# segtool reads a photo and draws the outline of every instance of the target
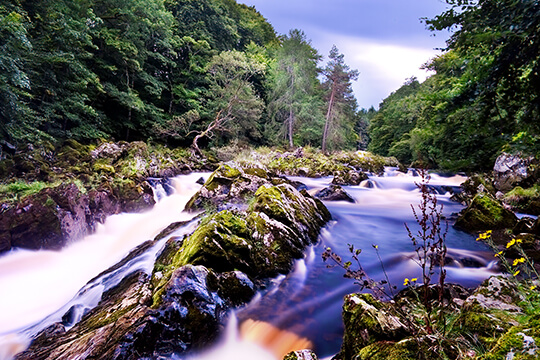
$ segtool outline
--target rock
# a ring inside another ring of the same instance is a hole
[[[511,207],[514,211],[531,215],[540,215],[540,187],[536,185],[532,187],[524,190],[521,186],[517,186],[510,191],[504,195],[502,199],[504,203]]]
[[[213,208],[222,209],[225,204],[241,204],[246,202],[247,197],[252,195],[260,186],[269,182],[269,176],[264,169],[258,168],[244,169],[237,165],[232,164],[223,164],[211,175],[203,186],[190,200],[186,205],[186,210],[191,211],[200,210],[206,208]]]
[[[369,345],[380,341],[389,342],[400,341],[411,334],[410,330],[397,315],[391,305],[379,301],[373,298],[372,294],[352,294],[346,296],[344,300],[343,311],[344,332],[343,343],[339,353],[333,358],[343,360],[355,359],[362,349]]]
[[[330,186],[319,191],[314,195],[316,198],[327,201],[345,201],[349,202],[354,203],[355,201],[349,194],[345,192],[341,186],[337,185],[330,185]]]
[[[455,224],[455,227],[469,232],[496,229],[513,228],[518,220],[514,213],[502,206],[499,201],[484,193],[480,193],[474,197],[471,203],[466,209],[462,210]]]
[[[293,351],[287,354],[283,359],[284,360],[318,360],[318,358],[315,353],[311,350],[305,349],[307,350],[301,350]]]
[[[339,171],[335,172],[333,177],[332,184],[339,185],[354,185],[354,186],[358,185],[363,181],[368,179],[368,177],[365,173],[352,170],[347,171]]]
[[[17,247],[31,249],[60,249],[70,241],[74,241],[85,235],[87,230],[86,215],[86,209],[88,205],[88,199],[83,195],[75,184],[67,184],[52,188],[46,188],[35,194],[28,197],[5,211],[0,219],[0,238],[3,244],[9,244],[9,248],[4,245],[4,251],[12,247]]]
[[[7,251],[12,248],[41,249],[51,249],[58,250],[70,242],[77,241],[96,228],[97,224],[103,222],[107,216],[125,211],[140,211],[151,207],[154,203],[152,193],[148,184],[135,185],[134,181],[126,181],[112,189],[93,190],[85,194],[73,183],[68,183],[53,187],[47,187],[35,194],[28,196],[17,203],[10,206],[6,205],[0,220],[0,252]]]
[[[102,158],[107,158],[113,160],[117,160],[121,156],[123,151],[123,147],[115,143],[103,143],[94,150],[91,151],[91,155],[93,159]]]
[[[530,185],[535,181],[538,176],[538,161],[532,156],[512,155],[507,153],[503,153],[496,160],[493,171],[494,175],[494,184],[496,189],[506,192],[519,185]]]

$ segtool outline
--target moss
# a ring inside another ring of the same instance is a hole
[[[220,271],[231,271],[237,269],[247,272],[252,272],[248,263],[251,254],[250,233],[245,220],[241,217],[236,215],[232,212],[224,210],[204,220],[191,236],[185,240],[184,244],[175,256],[173,263],[177,268],[186,264],[201,265]]]
[[[539,353],[538,345],[540,345],[540,319],[538,314],[529,320],[526,324],[512,327],[508,332],[501,337],[490,351],[481,358],[483,360],[494,360],[511,358],[517,360],[521,360],[538,359]]]
[[[93,165],[93,169],[95,172],[99,172],[111,174],[115,174],[115,168],[110,164],[110,160],[108,159],[98,159]]]
[[[510,205],[516,211],[534,215],[540,215],[540,185],[536,184],[534,186],[525,189],[519,186],[516,187],[506,194],[504,198],[504,202]]]
[[[0,184],[0,200],[10,202],[21,200],[29,196],[36,194],[42,190],[49,187],[53,187],[59,185],[58,183],[52,183],[54,184],[38,181],[28,182],[21,180],[16,180],[12,182],[7,184]]]
[[[467,231],[472,231],[494,229],[512,228],[517,222],[517,217],[510,211],[504,208],[499,202],[483,192],[474,197],[471,203],[460,215],[456,222],[456,227],[461,228]]]

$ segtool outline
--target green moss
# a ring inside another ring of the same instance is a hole
[[[14,180],[16,181],[6,184],[0,184],[0,200],[2,201],[11,202],[20,200],[28,196],[35,194],[44,189],[49,187],[53,187],[58,185],[58,183],[49,183],[38,181],[31,182],[27,182],[23,180]]]
[[[115,169],[110,163],[110,159],[98,159],[93,165],[93,169],[95,172],[99,172],[111,174],[115,174]]]
[[[483,360],[494,360],[511,358],[515,360],[527,360],[538,359],[539,353],[538,345],[540,345],[540,320],[538,314],[529,320],[526,324],[512,327],[508,332],[501,337],[490,351],[481,358]],[[514,357],[509,357],[511,353]]]
[[[517,217],[510,211],[506,209],[496,200],[487,194],[481,193],[474,197],[470,205],[461,214],[456,222],[456,226],[468,231],[495,229],[512,228],[517,221]]]

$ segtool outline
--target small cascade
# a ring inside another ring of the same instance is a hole
[[[308,340],[303,338],[292,332],[281,329],[267,322],[248,319],[239,324],[236,314],[232,313],[229,318],[223,337],[215,346],[206,351],[187,358],[187,360],[212,360],[216,359],[229,360],[280,360],[291,351],[311,348],[314,345]],[[183,359],[175,355],[171,359],[176,360]]]
[[[183,212],[186,203],[201,186],[194,183],[202,174],[193,174],[171,179],[171,187],[175,193],[160,200],[151,210],[143,213],[114,215],[107,218],[105,222],[98,227],[95,233],[58,251],[41,250],[35,251],[20,249],[12,251],[0,257],[0,287],[3,293],[10,295],[0,297],[0,360],[10,359],[14,355],[13,351],[27,346],[28,338],[55,322],[63,322],[68,328],[77,322],[90,309],[97,305],[103,292],[115,286],[126,276],[140,269],[151,274],[156,256],[164,244],[166,239],[150,246],[140,254],[128,260],[121,262],[133,249],[152,239],[170,223],[192,219],[196,214]],[[194,224],[190,224],[178,230],[177,236],[193,230]],[[112,271],[103,272],[120,262]],[[96,278],[97,273],[102,275]]]

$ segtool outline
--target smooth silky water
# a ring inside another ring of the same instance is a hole
[[[138,270],[144,270],[147,274],[151,273],[157,255],[163,246],[167,238],[155,244],[147,251],[128,262],[117,270],[99,277],[95,277],[119,262],[135,248],[146,241],[152,239],[171,223],[193,219],[196,214],[183,212],[186,203],[201,186],[195,183],[203,174],[195,173],[171,179],[174,190],[170,196],[164,196],[163,187],[156,187],[155,196],[159,200],[151,210],[142,213],[113,215],[107,218],[104,224],[100,224],[95,233],[69,245],[60,251],[43,250],[37,251],[17,249],[0,256],[0,360],[9,360],[17,353],[26,349],[32,336],[55,322],[59,322],[69,310],[73,313],[71,323],[77,322],[84,313],[97,305],[104,291],[114,287],[126,276]],[[177,236],[193,231],[195,224],[191,222],[170,236]]]
[[[360,256],[363,267],[373,280],[381,280],[385,277],[373,246],[377,245],[391,283],[401,289],[405,277],[419,277],[420,271],[413,259],[414,250],[404,225],[405,221],[413,231],[418,229],[411,208],[420,202],[420,192],[414,183],[421,180],[414,172],[404,174],[389,168],[383,176],[372,176],[359,186],[344,186],[345,190],[355,199],[356,203],[336,202],[325,202],[333,217],[331,223],[322,230],[319,243],[307,249],[304,258],[297,261],[291,273],[271,280],[267,288],[256,295],[250,304],[232,314],[221,343],[204,354],[176,356],[172,359],[239,359],[241,355],[263,359],[281,359],[282,355],[292,349],[312,347],[321,358],[335,354],[341,345],[342,331],[341,308],[344,295],[359,290],[352,280],[343,278],[343,270],[338,268],[328,269],[320,254],[329,246],[346,260],[349,256],[348,243],[364,250]],[[79,316],[97,304],[103,292],[119,283],[123,277],[137,270],[145,270],[148,274],[165,240],[156,244],[149,250],[111,274],[89,281],[119,261],[134,248],[145,241],[151,239],[172,222],[191,219],[194,215],[181,212],[185,204],[198,188],[195,182],[201,175],[193,174],[175,180],[184,188],[167,197],[159,193],[160,200],[151,211],[141,214],[125,214],[112,216],[92,235],[67,247],[60,252],[15,250],[0,257],[0,288],[3,294],[0,298],[0,360],[8,360],[17,352],[25,349],[31,337],[54,322],[59,321],[69,309],[79,309]],[[470,235],[453,229],[450,222],[446,237],[449,254],[454,260],[447,268],[447,282],[455,282],[467,286],[475,286],[494,272],[491,253]],[[444,205],[444,214],[448,216],[461,210],[462,206],[451,201],[445,191],[460,184],[465,178],[460,176],[444,177],[433,174],[429,184],[439,193],[438,202]],[[331,178],[314,179],[293,177],[305,184],[311,193],[330,185]],[[178,236],[193,230],[195,223],[190,223],[173,235]]]
[[[325,203],[333,217],[332,222],[322,230],[318,244],[308,249],[304,258],[296,262],[294,270],[289,275],[276,278],[268,289],[257,296],[249,305],[233,314],[232,321],[240,323],[240,331],[228,336],[215,348],[208,353],[193,357],[192,359],[209,359],[223,350],[224,359],[236,359],[231,349],[237,348],[236,356],[247,346],[253,351],[250,358],[268,358],[268,351],[277,359],[281,359],[284,353],[307,344],[322,358],[330,357],[339,351],[343,333],[341,314],[344,295],[360,290],[353,280],[343,278],[344,271],[339,268],[328,268],[321,255],[328,246],[346,261],[350,259],[348,243],[363,250],[359,257],[363,267],[373,280],[384,280],[385,276],[373,245],[378,245],[378,250],[391,284],[397,286],[398,290],[403,288],[404,278],[420,278],[421,270],[414,260],[414,249],[405,227],[405,222],[414,233],[419,229],[410,206],[420,204],[421,194],[416,184],[422,180],[413,170],[406,174],[389,167],[383,176],[373,176],[358,186],[346,186],[342,187],[356,200],[355,204],[342,201]],[[449,220],[446,241],[450,263],[447,267],[447,282],[457,283],[467,287],[473,287],[496,272],[493,255],[486,246],[475,241],[473,236],[453,228]],[[443,214],[449,218],[463,208],[461,204],[451,201],[448,190],[457,189],[466,178],[462,176],[444,177],[433,173],[429,182],[432,189],[437,192],[438,203],[443,205]],[[289,177],[305,184],[311,194],[331,184],[332,177],[316,179]]]

